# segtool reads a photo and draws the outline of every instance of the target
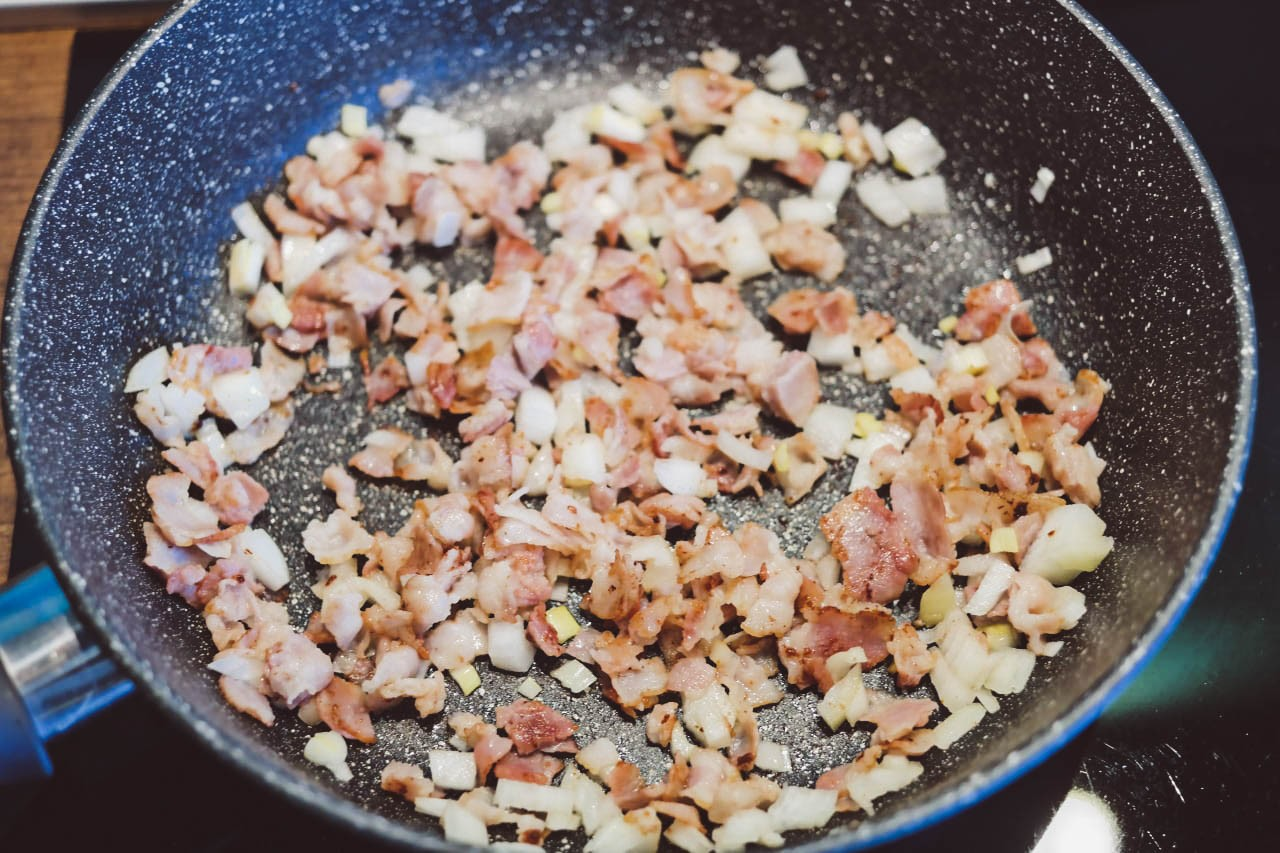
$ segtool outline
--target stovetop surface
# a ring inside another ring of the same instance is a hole
[[[1266,3],[1230,0],[1215,3],[1153,0],[1093,0],[1084,4],[1136,56],[1181,113],[1221,186],[1242,244],[1253,287],[1262,359],[1257,428],[1245,488],[1224,546],[1202,591],[1167,645],[1097,723],[1021,781],[951,821],[885,850],[981,850],[985,853],[1110,853],[1114,851],[1210,850],[1219,843],[1271,849],[1280,833],[1280,784],[1271,765],[1278,752],[1275,710],[1280,703],[1280,577],[1277,573],[1280,396],[1267,393],[1280,365],[1280,295],[1277,291],[1280,178],[1280,70]],[[0,825],[0,850],[93,847],[127,840],[133,850],[220,850],[376,848],[290,805],[209,755],[142,697],[135,695],[51,745],[56,774]],[[76,39],[68,101],[71,116],[137,33],[84,33]],[[34,563],[41,555],[31,527],[20,519],[14,564]]]

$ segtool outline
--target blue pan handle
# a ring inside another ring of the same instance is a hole
[[[77,619],[51,570],[46,565],[30,573],[0,593],[0,785],[38,780],[53,771],[44,743],[127,695],[134,686]]]

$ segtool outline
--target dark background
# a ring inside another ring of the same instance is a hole
[[[1274,849],[1280,830],[1280,783],[1272,766],[1280,740],[1275,733],[1280,684],[1280,575],[1276,571],[1280,463],[1275,396],[1268,394],[1280,339],[1280,302],[1273,286],[1280,258],[1277,207],[1280,196],[1280,66],[1271,2],[1158,2],[1154,0],[1095,0],[1083,4],[1135,55],[1180,112],[1219,182],[1239,235],[1253,288],[1261,355],[1257,424],[1246,484],[1230,533],[1206,585],[1167,645],[1098,723],[1030,775],[966,814],[890,850],[978,849],[988,853],[1210,850],[1219,845]],[[354,838],[281,800],[200,748],[140,696],[133,696],[50,746],[57,775],[20,802],[0,804],[0,850],[95,848],[127,844],[135,850],[375,849],[368,840]],[[69,119],[138,33],[91,32],[76,37],[66,109]],[[19,518],[13,565],[22,567],[42,557],[33,531]]]

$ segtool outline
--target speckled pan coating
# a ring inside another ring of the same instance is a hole
[[[491,128],[491,148],[542,129],[551,110],[584,101],[621,78],[658,78],[713,41],[754,57],[787,42],[799,46],[811,76],[829,95],[822,117],[850,104],[884,127],[913,114],[937,130],[950,155],[943,170],[954,193],[954,215],[888,233],[847,200],[840,230],[851,252],[845,276],[866,306],[891,311],[921,334],[955,308],[960,290],[1010,268],[1014,257],[1049,244],[1057,263],[1020,282],[1069,367],[1093,366],[1115,386],[1093,438],[1108,461],[1102,512],[1118,542],[1115,554],[1097,575],[1081,582],[1091,610],[1061,656],[1041,667],[1030,690],[943,759],[930,755],[926,777],[907,794],[888,799],[874,821],[812,837],[812,849],[869,845],[908,833],[972,803],[1037,763],[1094,717],[1166,635],[1207,571],[1238,491],[1252,419],[1255,377],[1254,332],[1245,274],[1226,212],[1204,163],[1177,117],[1141,69],[1099,26],[1072,5],[991,2],[777,3],[692,0],[669,12],[612,2],[294,2],[275,4],[204,0],[181,4],[141,41],[101,88],[62,145],[33,205],[13,272],[4,324],[5,402],[25,492],[78,606],[137,680],[213,749],[292,797],[357,828],[413,847],[444,848],[431,823],[376,789],[376,772],[389,757],[419,760],[445,737],[405,715],[381,721],[377,748],[353,751],[357,780],[343,789],[301,761],[306,728],[287,716],[269,731],[228,709],[201,664],[212,652],[197,614],[166,594],[140,564],[144,479],[161,465],[149,437],[137,428],[120,387],[128,363],[162,341],[246,341],[236,305],[219,282],[220,248],[233,231],[226,210],[275,182],[285,159],[333,122],[343,102],[365,103],[377,118],[376,86],[404,75],[419,82],[419,93]],[[300,568],[299,530],[331,505],[317,484],[324,465],[351,452],[370,425],[404,418],[394,407],[366,416],[355,388],[340,398],[308,401],[286,443],[253,470],[274,493],[265,522]],[[860,738],[820,733],[810,695],[762,713],[765,730],[799,746],[793,780],[804,782],[857,752]],[[546,700],[581,720],[585,735],[610,734],[653,775],[660,758],[613,709],[596,700],[569,702],[551,679],[539,674]],[[726,503],[728,515],[764,519],[795,547],[848,480],[846,467],[800,505]],[[412,494],[365,484],[373,522],[395,524]],[[512,699],[514,683],[485,674],[487,692],[467,705],[484,710]],[[1040,165],[1058,175],[1046,204],[1034,204],[1028,189]],[[295,615],[310,608],[301,582],[290,598]],[[760,287],[762,297],[796,281],[781,276]],[[874,400],[864,388],[836,392]]]

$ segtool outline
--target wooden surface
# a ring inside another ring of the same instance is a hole
[[[71,45],[74,34],[72,30],[49,30],[35,33],[0,33],[0,298],[8,279],[8,272],[18,233],[32,195],[60,135]],[[0,585],[8,574],[16,500],[16,487],[8,455],[6,433],[0,428]]]

